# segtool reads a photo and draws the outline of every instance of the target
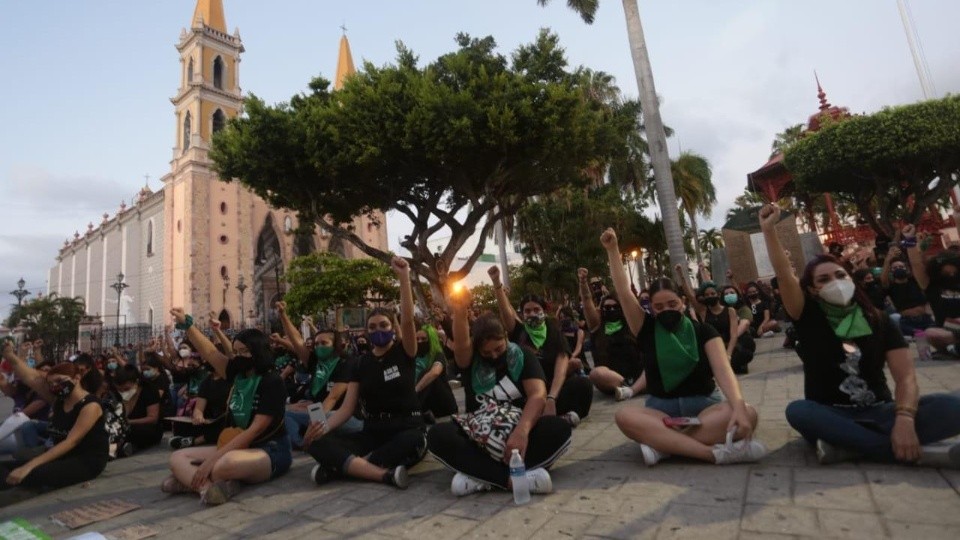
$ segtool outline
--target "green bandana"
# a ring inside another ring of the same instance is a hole
[[[683,316],[677,332],[671,332],[665,329],[659,322],[655,323],[655,342],[657,361],[660,371],[665,391],[670,392],[682,383],[694,369],[699,361],[699,346],[695,329],[691,320]]]
[[[245,429],[250,425],[253,415],[253,404],[256,391],[261,380],[261,375],[256,375],[252,377],[237,376],[234,383],[228,403],[229,410],[233,419],[233,425],[240,428]]]
[[[424,356],[422,357],[417,357],[415,360],[415,380],[419,380],[422,373],[428,369],[433,362],[428,356]]]
[[[864,315],[861,307],[855,302],[848,306],[843,307],[834,305],[827,302],[818,300],[818,302],[836,336],[843,340],[847,340],[873,334],[872,329]]]
[[[605,323],[604,326],[605,335],[609,336],[615,334],[624,328],[624,323],[621,319],[620,321],[610,322]]]
[[[205,369],[200,369],[191,376],[188,381],[187,386],[187,391],[189,395],[196,395],[202,382],[209,376],[209,372]]]
[[[338,356],[333,356],[326,359],[318,360],[314,372],[311,383],[311,396],[315,399],[319,397],[327,384],[333,372],[337,366],[340,360]]]
[[[289,354],[285,354],[280,356],[275,359],[275,367],[278,371],[282,371],[287,365],[291,363],[291,358]]]
[[[546,340],[547,334],[547,326],[545,322],[539,325],[538,327],[533,327],[524,323],[524,327],[532,342],[535,348],[539,350],[542,347]]]
[[[488,392],[495,387],[498,381],[495,367],[488,362],[475,355],[472,362],[471,377],[471,384],[475,394],[480,395]],[[513,343],[508,343],[506,357],[507,369],[510,379],[515,382],[519,382],[519,377],[523,369],[525,360],[522,349],[517,345]]]

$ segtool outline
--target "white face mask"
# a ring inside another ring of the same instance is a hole
[[[844,306],[848,305],[854,294],[855,290],[855,286],[853,282],[847,279],[840,280],[836,279],[820,288],[819,295],[824,301],[837,306]]]
[[[192,350],[184,348],[186,349],[179,349],[179,356],[182,358],[187,358],[191,356],[191,351]]]
[[[137,387],[135,387],[128,390],[120,393],[121,398],[125,401],[129,401],[135,395],[137,391]]]

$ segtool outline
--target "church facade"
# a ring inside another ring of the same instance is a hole
[[[171,99],[176,121],[171,171],[162,178],[162,188],[155,193],[144,187],[129,208],[123,205],[114,216],[104,214],[98,227],[90,223],[86,232],[65,241],[48,276],[48,292],[85,299],[88,315],[100,318],[105,327],[121,325],[159,326],[169,319],[166,314],[172,307],[183,307],[202,324],[211,312],[229,329],[270,323],[274,303],[283,295],[283,271],[293,257],[320,250],[334,251],[345,257],[364,257],[354,246],[337,242],[314,227],[312,232],[301,232],[296,213],[274,208],[237,182],[222,182],[217,176],[208,157],[212,136],[243,110],[240,82],[241,53],[245,52],[238,31],[227,33],[222,0],[198,0],[189,29],[182,30],[176,47],[179,54],[179,89]],[[369,244],[387,250],[386,218],[381,214],[356,218],[353,230]],[[355,70],[346,36],[341,37],[335,89]],[[113,287],[119,281],[121,273],[125,287]]]

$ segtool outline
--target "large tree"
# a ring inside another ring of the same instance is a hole
[[[82,298],[59,297],[55,292],[13,307],[5,325],[11,328],[18,326],[24,328],[26,338],[32,340],[43,340],[43,353],[46,358],[59,360],[63,352],[70,349],[77,343],[80,322],[85,313],[85,305]]]
[[[301,315],[314,315],[328,311],[338,307],[352,307],[365,304],[371,300],[380,300],[389,301],[396,300],[399,291],[394,274],[387,265],[377,260],[369,259],[345,259],[328,252],[321,252],[294,258],[283,278],[289,285],[285,298],[289,311],[295,320]]]
[[[513,214],[528,198],[548,194],[565,185],[586,185],[589,165],[609,161],[624,151],[627,134],[638,129],[636,116],[613,115],[586,92],[582,70],[570,70],[556,36],[543,30],[534,42],[519,48],[510,59],[498,53],[492,37],[477,39],[462,34],[457,36],[458,49],[422,67],[413,53],[399,43],[396,64],[379,67],[367,62],[339,91],[329,91],[327,80],[314,79],[308,93],[292,97],[289,104],[269,106],[253,95],[245,102],[245,115],[235,119],[215,137],[211,156],[221,177],[240,181],[277,207],[291,208],[335,237],[351,242],[367,255],[388,262],[392,254],[367,244],[346,225],[359,215],[394,210],[410,219],[412,231],[400,244],[410,252],[411,269],[432,285],[435,297],[442,298],[446,281],[464,277],[482,252],[488,232],[504,216]],[[456,255],[475,232],[480,240],[461,268],[450,268]],[[450,236],[439,254],[431,252],[427,243],[433,236]]]
[[[785,156],[785,165],[793,175],[800,189],[810,192],[835,192],[849,195],[853,198],[860,215],[877,232],[893,237],[896,220],[916,224],[928,208],[945,197],[960,177],[960,95],[885,109],[876,113],[828,122],[818,131],[808,135],[788,147]]]

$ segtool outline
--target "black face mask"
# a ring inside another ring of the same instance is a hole
[[[368,344],[365,342],[357,342],[356,345],[358,351],[360,352],[364,352],[368,350]]]
[[[254,361],[252,356],[246,356],[236,355],[230,362],[231,367],[236,370],[240,373],[245,373],[250,370],[254,368]]]
[[[57,396],[62,398],[66,398],[75,388],[75,384],[72,380],[68,380],[57,384],[50,388],[51,392]]]
[[[960,290],[960,276],[953,275],[955,276],[942,276],[940,279],[940,283],[942,288],[953,290]]]
[[[760,295],[758,294],[760,293],[748,293],[747,297],[751,299],[758,299]]]
[[[704,297],[703,302],[706,306],[711,307],[717,306],[720,302],[720,298],[715,296],[713,297]]]
[[[908,277],[908,273],[907,269],[903,268],[897,268],[892,271],[892,274],[895,279],[904,279]]]
[[[676,331],[680,324],[683,318],[683,314],[679,311],[671,310],[665,310],[658,313],[656,317],[657,321],[667,330],[670,332]]]
[[[602,309],[601,316],[604,323],[616,322],[620,321],[624,319],[622,308],[618,305],[616,306],[604,306]]]
[[[429,342],[418,342],[417,346],[417,350],[416,357],[426,357],[430,350],[430,346]]]

